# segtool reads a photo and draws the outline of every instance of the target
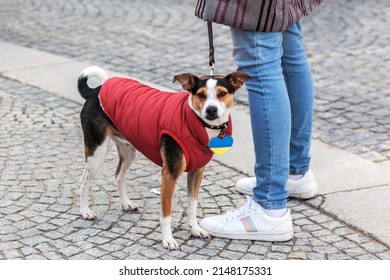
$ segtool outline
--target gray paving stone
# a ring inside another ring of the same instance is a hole
[[[192,255],[186,257],[185,259],[190,260],[208,260],[209,258],[208,256],[196,254],[192,254]]]
[[[82,253],[74,255],[69,258],[71,260],[95,260],[96,258],[96,256],[89,255],[85,253]]]
[[[354,233],[354,231],[350,229],[345,227],[340,227],[342,228],[338,228],[334,230],[335,233],[339,235],[344,235],[342,236],[349,234],[347,235],[352,234]]]
[[[320,236],[319,238],[320,240],[328,243],[332,243],[337,242],[342,240],[344,239],[339,236],[333,234],[329,234],[329,235]]]
[[[23,259],[23,257],[22,253],[17,250],[13,250],[15,249],[11,250],[7,250],[3,251],[3,253],[5,257],[5,259],[12,259],[16,260],[19,259]]]
[[[294,247],[293,245],[292,251],[296,253],[305,252],[310,252],[314,249],[313,248],[312,246],[304,245],[295,245]]]
[[[37,236],[30,237],[23,239],[20,240],[20,242],[28,246],[33,246],[37,245],[41,243],[47,242],[49,239],[45,237],[40,235],[35,235]]]
[[[292,246],[284,245],[275,245],[275,244],[271,246],[271,250],[272,252],[289,253],[292,251]]]
[[[313,251],[317,253],[328,254],[333,254],[338,252],[338,249],[335,247],[328,245],[326,246],[315,246],[313,247]]]
[[[334,246],[342,250],[348,249],[357,246],[356,243],[352,242],[348,240],[345,239],[337,242],[334,242],[333,245]]]
[[[243,243],[245,242],[239,241],[236,243],[232,243],[235,241],[231,241],[233,242],[226,248],[233,251],[243,252],[247,252],[249,247],[251,246],[248,244]]]
[[[307,259],[307,255],[306,252],[292,252],[288,255],[288,259],[294,259],[305,260]]]
[[[221,252],[219,256],[223,258],[224,259],[233,260],[237,260],[243,257],[245,253],[233,251],[227,250],[223,250],[225,251]]]
[[[268,259],[273,260],[286,260],[288,255],[289,254],[284,254],[275,252],[271,252],[266,255],[267,260]]]
[[[46,242],[42,242],[44,243],[41,243],[35,246],[35,248],[36,248],[42,252],[42,253],[46,253],[55,251],[55,248],[54,248],[49,244]]]
[[[105,255],[107,255],[108,252],[100,248],[91,248],[85,251],[84,252],[89,255],[93,256],[95,258],[100,258]]]
[[[73,245],[66,247],[59,250],[60,253],[64,255],[68,258],[77,254],[81,252],[82,250],[79,248],[75,246],[71,246]]]
[[[268,246],[258,246],[254,245],[249,248],[248,252],[253,253],[260,255],[265,255],[269,249],[268,250]]]
[[[338,254],[328,254],[327,257],[328,260],[348,260],[352,259],[349,255],[341,253],[336,253]]]
[[[387,251],[376,254],[378,257],[379,258],[385,260],[389,260],[390,258],[390,252],[389,250],[385,250]]]
[[[9,250],[18,249],[23,247],[23,244],[17,241],[13,241],[9,242],[2,242],[0,245],[1,251],[5,251]]]
[[[365,255],[357,256],[358,261],[359,260],[379,260],[379,258],[374,255],[370,254],[363,254]]]
[[[110,242],[110,239],[108,238],[97,236],[93,236],[95,237],[92,237],[88,239],[87,240],[87,241],[97,245],[102,245],[106,243]]]
[[[372,241],[370,241],[366,243],[362,243],[361,246],[367,250],[368,252],[373,253],[379,253],[384,251],[387,250],[387,247],[384,245],[376,241],[370,240]]]
[[[301,226],[302,230],[308,231],[309,232],[313,232],[323,230],[323,227],[320,225],[313,223],[309,225],[303,225]]]
[[[139,253],[142,255],[148,258],[149,259],[159,259],[165,252],[162,251],[158,249],[152,248],[148,247],[150,248],[147,248],[141,252]],[[159,249],[161,247],[160,244],[158,245]]]
[[[329,230],[334,230],[334,229],[342,227],[342,224],[338,221],[333,221],[335,220],[327,222],[321,224],[321,226],[322,226],[328,229]]]
[[[346,235],[345,237],[349,240],[353,241],[360,244],[363,243],[370,241],[370,240],[367,236],[359,234],[360,233],[353,233],[355,234]]]
[[[85,241],[76,241],[78,242],[71,243],[69,244],[73,244],[77,247],[84,251],[89,249],[95,246],[95,244]]]
[[[31,237],[34,236],[38,235],[42,233],[40,230],[33,228],[32,229],[22,230],[24,231],[19,231],[17,234],[23,238]]]
[[[326,255],[325,254],[317,253],[307,253],[307,256],[309,260],[324,260],[326,259]]]
[[[204,248],[196,252],[199,253],[197,254],[204,255],[212,257],[217,256],[219,252],[219,250],[215,249]]]
[[[49,253],[44,253],[41,255],[45,258],[49,260],[62,260],[64,257],[59,254],[58,254],[54,252],[47,252]],[[82,260],[87,260],[87,258],[83,258]],[[35,259],[34,257],[33,259]]]

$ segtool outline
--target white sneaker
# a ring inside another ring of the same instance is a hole
[[[304,175],[302,178],[295,180],[288,179],[287,182],[286,186],[289,193],[289,197],[293,198],[304,199],[308,199],[312,198],[316,196],[318,192],[318,188],[317,185],[313,172],[309,169]]]
[[[290,210],[287,210],[283,216],[278,218],[274,218],[267,215],[262,207],[254,201],[248,195],[246,204],[240,208],[228,212],[223,215],[214,216],[205,218],[200,221],[200,226],[209,232],[211,236],[233,239],[241,239],[267,241],[287,241],[293,239],[293,228]]]
[[[318,189],[316,181],[313,172],[309,169],[302,178],[296,180],[288,179],[287,181],[286,188],[289,193],[289,197],[293,198],[304,199],[309,199],[314,197],[318,194]],[[249,178],[244,178],[237,181],[236,186],[237,191],[244,194],[251,195],[253,194],[253,189],[256,185],[256,177],[247,177]]]

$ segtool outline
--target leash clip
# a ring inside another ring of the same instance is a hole
[[[215,64],[210,62],[210,67],[209,65],[210,72],[210,76],[214,76],[214,66]]]
[[[228,123],[225,123],[221,126],[223,126],[218,136],[218,138],[222,139],[223,138],[225,137],[228,126]]]

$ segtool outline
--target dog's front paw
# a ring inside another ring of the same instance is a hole
[[[203,229],[198,225],[190,227],[190,231],[191,235],[195,236],[196,237],[200,237],[202,239],[206,239],[211,238],[210,234],[205,230]]]
[[[169,238],[166,238],[162,240],[163,246],[163,247],[168,249],[170,250],[174,250],[178,251],[179,250],[179,246],[178,244],[173,237]]]
[[[138,209],[139,208],[137,204],[134,203],[129,200],[123,200],[125,201],[121,201],[122,208],[126,211],[134,211]]]
[[[81,209],[81,213],[83,218],[89,220],[93,220],[97,218],[97,215],[92,211],[88,208],[84,208],[86,209]]]

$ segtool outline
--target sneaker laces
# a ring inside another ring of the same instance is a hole
[[[224,216],[226,220],[226,221],[240,218],[244,216],[246,216],[250,213],[252,209],[256,209],[252,207],[253,201],[251,197],[250,196],[246,196],[247,201],[246,204],[241,207],[240,208],[228,211]]]

